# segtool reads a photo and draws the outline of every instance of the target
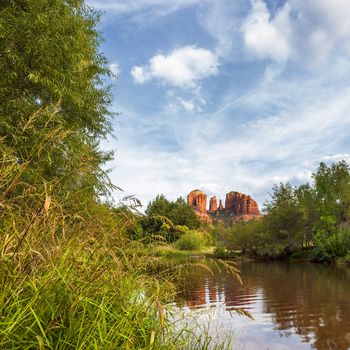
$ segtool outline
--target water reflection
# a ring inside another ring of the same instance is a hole
[[[176,303],[190,315],[194,315],[200,311],[204,322],[208,322],[207,318],[203,317],[203,313],[211,316],[211,326],[223,333],[239,332],[240,348],[249,350],[262,349],[350,349],[350,269],[337,269],[311,264],[295,264],[275,262],[265,263],[250,263],[240,265],[244,284],[240,285],[227,273],[214,270],[214,275],[203,269],[194,267],[181,283],[182,290]],[[251,313],[255,317],[253,321],[245,317],[235,315],[229,312],[237,308],[243,308]]]

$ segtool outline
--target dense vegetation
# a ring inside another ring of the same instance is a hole
[[[180,197],[175,201],[170,201],[166,199],[164,195],[158,195],[154,200],[149,203],[145,212],[149,216],[165,216],[170,220],[176,225],[181,225],[186,226],[191,229],[198,228],[200,223],[198,218],[195,214],[193,208],[187,205],[186,201]]]
[[[127,208],[114,208],[105,200],[114,188],[102,167],[113,155],[99,149],[99,141],[110,134],[112,116],[108,109],[111,98],[108,88],[104,86],[103,77],[109,74],[105,58],[97,51],[101,39],[96,27],[98,16],[80,0],[4,1],[0,5],[0,193],[0,349],[158,349],[178,349],[187,341],[167,323],[162,304],[174,291],[164,274],[158,280],[153,274],[157,260],[145,259],[135,254],[128,236],[136,216]],[[177,224],[182,225],[179,212],[178,219]]]
[[[184,199],[181,197],[174,201],[170,201],[163,195],[158,195],[154,200],[149,203],[145,211],[145,215],[134,216],[135,221],[129,232],[129,236],[133,239],[141,240],[144,242],[148,242],[156,240],[169,243],[173,243],[189,230],[199,228],[200,224],[199,220],[195,214],[193,208],[187,205]]]
[[[224,243],[229,250],[240,249],[245,253],[252,255],[275,257],[292,256],[306,257],[312,260],[330,262],[340,257],[346,262],[350,262],[350,167],[344,160],[336,164],[327,165],[323,162],[312,176],[313,183],[294,187],[288,183],[274,186],[270,200],[265,204],[264,215],[261,219],[245,223],[241,222],[228,227],[218,226],[218,241]]]

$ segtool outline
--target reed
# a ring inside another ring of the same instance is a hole
[[[124,233],[133,222],[130,212],[119,210],[79,191],[63,198],[59,193],[60,183],[59,178],[49,182],[39,182],[34,186],[24,181],[26,172],[31,166],[30,161],[19,165],[14,161],[1,164],[0,187],[0,349],[195,349],[206,348],[210,341],[209,337],[200,340],[184,328],[179,330],[168,316],[170,311],[165,305],[174,297],[175,289],[171,281],[172,270],[158,262],[158,258],[151,255],[144,244],[125,240]]]

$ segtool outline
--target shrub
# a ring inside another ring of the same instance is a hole
[[[350,264],[350,249],[347,254],[344,258],[344,260],[346,264]]]
[[[218,242],[215,249],[215,254],[219,257],[226,257],[227,253],[227,251],[224,243],[222,242]]]
[[[189,231],[184,234],[177,240],[175,244],[178,249],[181,250],[198,250],[205,245],[205,238],[204,234],[200,231]]]
[[[146,244],[161,241],[172,243],[181,237],[184,233],[188,231],[188,227],[183,225],[174,225],[167,217],[163,216],[141,216],[137,214],[130,213],[129,218],[129,225],[126,230],[127,237],[133,240],[139,240]]]
[[[315,256],[316,260],[325,261],[329,262],[334,260],[338,257],[344,257],[350,254],[350,227],[341,227],[340,229],[328,235],[324,230],[319,230],[316,234],[314,239],[315,247]]]

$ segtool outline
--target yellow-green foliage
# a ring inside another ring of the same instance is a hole
[[[176,241],[175,246],[180,250],[198,250],[205,246],[207,242],[206,243],[206,238],[204,233],[198,230],[192,230],[185,233]]]

